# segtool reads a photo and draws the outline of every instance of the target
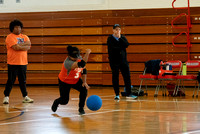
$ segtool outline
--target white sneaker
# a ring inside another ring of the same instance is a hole
[[[4,104],[9,104],[9,97],[7,95],[5,98],[4,96],[3,103]]]
[[[35,101],[27,96],[25,97],[24,98],[23,103],[33,103]]]
[[[137,96],[133,95],[130,95],[125,97],[128,99],[137,99]]]

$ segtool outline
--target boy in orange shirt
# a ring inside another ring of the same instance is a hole
[[[31,45],[30,38],[29,40],[28,36],[21,34],[21,29],[22,31],[23,26],[22,22],[18,20],[14,20],[10,23],[9,28],[11,33],[6,37],[7,56],[8,74],[8,79],[5,87],[4,94],[5,96],[3,100],[3,104],[9,104],[9,96],[12,89],[12,85],[13,85],[16,79],[16,76],[18,76],[19,84],[22,94],[23,98],[24,96],[23,103],[32,103],[34,99],[30,99],[27,95],[28,94],[26,88],[26,73],[28,61],[27,58],[27,51],[30,49]]]

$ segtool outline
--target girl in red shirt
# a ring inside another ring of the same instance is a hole
[[[87,49],[85,54],[83,58],[80,56],[80,52],[78,48],[77,47],[67,46],[68,56],[63,63],[61,71],[58,76],[59,85],[60,97],[54,100],[54,102],[51,108],[53,112],[57,112],[56,111],[59,104],[64,105],[68,104],[69,98],[70,89],[73,88],[79,91],[80,92],[79,99],[79,114],[85,114],[84,108],[85,102],[87,95],[87,89],[89,89],[89,87],[87,83],[86,82],[86,77],[87,71],[85,67],[86,64],[90,53],[92,51],[89,49]],[[82,77],[84,79],[81,79],[81,75]]]

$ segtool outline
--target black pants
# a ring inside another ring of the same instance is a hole
[[[73,88],[80,92],[79,97],[79,107],[82,108],[84,107],[87,95],[87,90],[86,88],[82,86],[82,79],[78,79],[80,80],[75,84],[69,84],[65,83],[60,80],[58,80],[59,82],[59,86],[60,96],[59,98],[55,100],[58,104],[64,105],[68,104],[69,99],[70,89]]]
[[[112,82],[114,90],[116,95],[119,95],[119,70],[121,71],[125,85],[126,91],[128,96],[129,95],[131,94],[131,84],[130,73],[129,64],[127,63],[114,64],[110,63],[110,65],[112,72]]]
[[[12,87],[16,79],[16,76],[18,76],[18,79],[21,92],[23,97],[27,96],[28,92],[27,94],[26,85],[26,77],[27,65],[8,65],[8,79],[5,87],[4,94],[5,96],[9,96],[12,89]]]

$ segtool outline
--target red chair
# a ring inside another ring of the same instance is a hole
[[[177,76],[178,81],[179,79],[178,87],[176,91],[176,96],[178,92],[178,90],[180,85],[182,85],[182,86],[185,90],[184,85],[184,81],[195,81],[196,85],[195,83],[195,86],[193,93],[193,96],[191,97],[194,97],[196,88],[198,82],[197,78],[197,74],[193,75],[195,74],[181,75],[183,74]],[[193,69],[196,68],[200,68],[200,61],[195,60],[191,60],[186,62],[185,61],[187,69],[191,69],[189,68]],[[197,97],[198,97],[199,85],[198,83],[198,90],[196,96]]]
[[[157,81],[160,67],[160,65],[159,67],[160,63],[162,60],[157,59],[155,60],[150,60],[146,62],[145,63],[145,67],[144,71],[142,75],[139,75],[140,80],[141,80],[139,89],[139,93],[142,89],[143,80],[145,83],[146,95],[148,95],[147,90],[147,85],[146,81]]]
[[[160,72],[158,76],[158,79],[159,83],[157,87],[157,90],[155,92],[154,97],[157,97],[158,96],[158,92],[160,88],[161,84],[162,86],[162,95],[165,96],[166,96],[166,89],[164,88],[165,86],[165,81],[176,81],[176,83],[178,83],[177,80],[177,74],[173,72],[176,70],[174,69],[179,69],[177,70],[179,75],[180,75],[181,72],[182,62],[178,60],[174,61],[170,61],[163,63],[161,63],[161,67],[166,64],[168,64],[172,66],[172,70],[165,70],[161,68]],[[174,91],[173,95],[175,95],[176,89],[176,85]]]

